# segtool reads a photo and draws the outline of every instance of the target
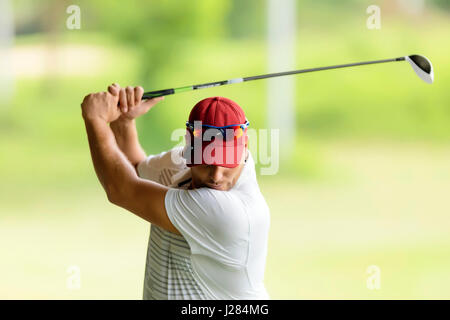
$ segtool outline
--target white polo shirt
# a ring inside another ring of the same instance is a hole
[[[165,204],[168,217],[182,236],[177,235],[153,225],[151,228],[144,285],[144,299],[268,299],[269,297],[263,283],[270,218],[269,209],[259,189],[256,178],[254,161],[250,153],[238,180],[229,191],[221,191],[208,188],[187,189],[190,183],[190,170],[180,156],[183,147],[179,147],[166,152],[149,157],[138,165],[138,172],[140,176],[166,185],[171,187],[166,195]]]

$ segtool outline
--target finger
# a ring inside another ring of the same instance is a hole
[[[111,92],[107,92],[107,95],[111,97],[116,101],[116,103],[118,106],[119,108],[119,95],[120,91],[118,91],[117,94],[112,94]]]
[[[128,111],[128,107],[126,93],[125,88],[121,88],[120,90],[119,97],[119,102],[122,112],[126,112]]]
[[[91,92],[90,94],[86,95],[83,100],[83,102],[84,102],[91,98],[92,94]]]
[[[159,97],[158,97],[150,99],[144,100],[146,101],[142,104],[149,108],[153,106],[159,102],[165,99],[165,97],[163,96]]]
[[[108,87],[108,92],[114,96],[117,96],[119,94],[120,88],[120,87],[118,88],[117,86],[111,85],[109,86]]]
[[[117,106],[116,107],[116,111],[120,113],[121,113],[121,110],[119,104],[119,93],[118,95],[114,95],[108,92],[105,94],[107,94],[107,98],[113,101],[113,105]]]
[[[119,84],[115,83],[114,83],[111,85],[120,91],[121,87]]]
[[[134,97],[134,90],[131,86],[127,86],[126,89],[127,97],[128,109],[132,109],[130,108],[134,107],[135,102]]]
[[[144,89],[140,86],[138,86],[134,88],[135,104],[136,105],[137,105],[141,102],[144,91]]]

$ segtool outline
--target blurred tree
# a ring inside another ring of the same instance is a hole
[[[266,1],[256,0],[248,0],[244,1],[240,0],[231,0],[231,9],[227,18],[227,23],[230,36],[236,38],[247,38],[258,39],[266,37],[265,27],[266,23]]]
[[[55,61],[57,58],[57,46],[60,39],[61,31],[65,29],[66,7],[72,2],[68,0],[62,0],[58,1],[52,0],[43,0],[39,2],[28,0],[14,0],[13,6],[15,21],[15,36],[23,34],[42,33],[42,43],[45,47],[45,56],[44,67],[47,71],[44,73],[44,77],[40,83],[40,89],[46,94],[53,94],[56,92],[55,87],[59,85],[59,81],[55,81]]]
[[[0,101],[0,112],[2,112],[4,107],[9,105],[13,90],[13,74],[11,65],[12,63],[11,46],[12,48],[14,29],[11,5],[10,1],[7,0],[0,2],[0,71],[0,93],[2,97]]]
[[[182,49],[186,41],[204,41],[225,36],[225,18],[228,14],[229,6],[228,1],[191,1],[187,2],[171,1],[142,1],[132,0],[125,2],[113,2],[105,0],[94,1],[85,1],[80,6],[90,8],[83,10],[88,21],[83,24],[87,29],[109,33],[118,38],[126,44],[130,44],[140,49],[142,54],[141,67],[141,81],[152,87],[156,85],[152,80],[152,76],[163,70],[165,65],[169,64],[184,53]]]
[[[54,43],[59,33],[66,30],[65,21],[67,17],[66,8],[70,5],[78,5],[81,10],[81,33],[92,32],[116,39],[118,43],[136,48],[141,55],[139,62],[139,77],[136,82],[143,84],[147,88],[159,88],[160,75],[172,64],[184,55],[189,55],[186,51],[187,44],[191,45],[208,41],[217,41],[229,34],[226,26],[231,4],[229,0],[221,0],[211,1],[197,0],[181,2],[176,0],[146,1],[130,0],[126,2],[99,0],[95,1],[81,0],[70,1],[66,0],[43,0],[39,2],[28,0],[15,0],[15,11],[19,18],[19,29],[26,33],[42,33],[49,43]],[[163,136],[167,137],[171,129],[165,123],[170,114],[156,112],[153,118],[148,117],[141,121],[150,122],[151,126]]]
[[[202,43],[208,41],[216,41],[227,36],[226,18],[230,9],[230,4],[228,0],[212,1],[206,1],[196,0],[187,2],[173,1],[146,1],[130,0],[125,3],[100,0],[95,2],[83,1],[80,5],[84,14],[84,28],[90,30],[108,33],[120,40],[123,44],[133,46],[139,50],[141,54],[139,76],[138,83],[144,84],[146,88],[157,89],[161,86],[159,82],[160,76],[170,65],[185,55],[190,55],[186,50],[188,44]],[[156,110],[151,117],[144,117],[140,120],[144,127],[152,127],[152,132],[142,136],[144,146],[151,140],[153,149],[165,148],[171,145],[170,133],[173,128],[169,125],[171,114],[160,110]],[[155,139],[154,132],[158,132],[158,139]]]
[[[152,75],[162,71],[164,67],[183,53],[182,49],[185,43],[191,41],[206,41],[224,37],[228,34],[226,23],[231,4],[228,0],[205,1],[197,0],[186,2],[181,2],[172,0],[154,1],[145,1],[131,0],[124,2],[101,0],[95,1],[80,0],[76,1],[60,0],[42,0],[38,2],[31,0],[14,0],[14,9],[16,28],[16,34],[31,33],[43,33],[51,38],[55,38],[57,33],[65,30],[66,8],[70,5],[75,4],[81,8],[82,22],[82,31],[102,33],[117,39],[125,45],[130,45],[141,50],[142,55],[141,64],[141,81],[152,85]]]
[[[450,1],[448,0],[428,0],[432,3],[438,7],[445,10],[450,11]]]

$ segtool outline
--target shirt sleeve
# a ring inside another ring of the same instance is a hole
[[[184,165],[180,159],[181,148],[174,148],[168,151],[165,151],[155,155],[151,155],[146,158],[137,165],[137,172],[139,177],[153,181],[159,183],[166,185],[170,185],[170,176],[174,174],[183,168],[184,168]]]
[[[214,259],[220,259],[222,263],[240,267],[246,263],[246,256],[247,250],[243,249],[249,246],[249,222],[246,210],[240,199],[234,194],[230,192],[216,190],[208,188],[201,188],[189,190],[172,188],[166,193],[165,202],[166,210],[169,218],[178,231],[182,234],[190,246],[192,254],[206,255]]]

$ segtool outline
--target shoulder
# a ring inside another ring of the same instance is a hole
[[[177,172],[186,168],[186,164],[185,160],[182,156],[182,151],[183,147],[176,147],[166,151],[162,152],[158,154],[151,155],[146,158],[137,165],[137,172],[141,178],[149,179],[155,181],[157,181],[161,171],[165,170],[169,170],[170,175],[174,174]]]
[[[150,165],[156,168],[184,168],[186,165],[184,158],[182,158],[182,151],[183,147],[175,147],[171,149],[154,155],[150,155],[139,164],[139,166],[148,166]]]
[[[170,189],[166,196],[166,206],[178,206],[178,209],[185,211],[189,215],[193,215],[214,235],[218,237],[234,237],[248,233],[249,223],[247,213],[247,209],[242,200],[234,193],[226,191],[221,191],[208,188],[199,188],[190,190]]]

